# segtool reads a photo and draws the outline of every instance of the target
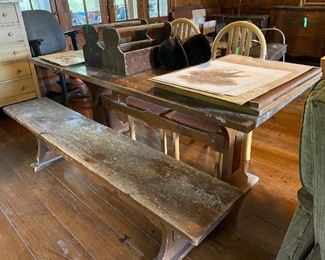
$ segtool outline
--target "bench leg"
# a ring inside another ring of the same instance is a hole
[[[167,145],[167,134],[166,130],[162,129],[160,129],[160,138],[161,148],[161,152],[165,153],[163,154],[168,154]]]
[[[57,154],[53,151],[49,150],[47,145],[44,141],[39,138],[37,138],[38,150],[36,158],[36,162],[31,165],[34,169],[35,173],[36,172],[40,171],[58,160],[62,158],[63,157]]]
[[[134,119],[132,116],[128,115],[129,128],[130,132],[130,138],[134,140],[136,140],[135,124]]]
[[[170,228],[166,227],[166,228],[162,230],[162,242],[160,250],[158,255],[155,260],[172,260],[183,259],[191,250],[194,246],[189,240],[182,235],[176,231]]]
[[[174,157],[176,160],[180,160],[180,150],[179,146],[180,136],[178,133],[173,132],[173,149]]]
[[[215,156],[214,167],[215,177],[219,179],[223,178],[222,177],[222,173],[223,159],[223,154],[218,151],[214,150],[214,158]]]

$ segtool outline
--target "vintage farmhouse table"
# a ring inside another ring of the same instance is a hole
[[[264,104],[262,107],[257,109],[258,113],[247,113],[244,104],[242,109],[234,109],[198,100],[178,94],[158,91],[154,86],[153,82],[149,81],[150,78],[168,72],[163,69],[152,70],[130,76],[121,76],[109,74],[102,69],[91,67],[87,67],[83,64],[66,67],[59,66],[45,61],[39,57],[30,59],[37,66],[45,68],[57,73],[62,72],[69,76],[82,79],[92,93],[94,120],[100,122],[104,122],[103,111],[99,104],[100,94],[115,92],[126,95],[132,96],[164,106],[206,120],[219,123],[219,125],[239,131],[242,134],[245,146],[241,145],[235,153],[245,163],[241,163],[242,167],[235,171],[228,182],[244,191],[248,191],[258,181],[258,177],[249,172],[249,161],[250,133],[297,97],[313,86],[321,77],[321,72],[320,68],[315,68],[292,80],[281,86],[274,89],[263,96],[263,100],[258,99],[254,100]],[[240,56],[243,61],[256,65],[267,66],[267,61]],[[232,59],[231,55],[221,58],[226,61]],[[282,66],[289,65],[285,62]]]

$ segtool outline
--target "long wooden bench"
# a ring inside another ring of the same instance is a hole
[[[85,174],[103,178],[107,183],[107,188],[119,196],[122,202],[139,211],[155,225],[162,230],[162,243],[157,259],[181,259],[195,246],[199,244],[230,211],[236,201],[242,194],[239,190],[223,182],[153,149],[137,142],[71,110],[46,98],[39,99],[9,106],[4,108],[5,112],[36,135],[38,142],[38,148],[37,161],[34,166],[37,171],[55,162],[61,156],[85,170]]]

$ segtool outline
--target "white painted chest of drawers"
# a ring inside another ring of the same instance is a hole
[[[0,0],[0,107],[10,104],[38,97],[39,95],[39,88],[34,66],[29,63],[28,59],[31,55],[24,24],[18,0]]]

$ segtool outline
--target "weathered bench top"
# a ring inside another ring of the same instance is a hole
[[[204,238],[225,216],[238,198],[242,195],[239,190],[223,182],[172,158],[143,144],[134,141],[129,138],[106,127],[46,98],[29,101],[4,108],[5,112],[47,143],[51,144],[62,154],[67,158],[76,161],[92,173],[101,177],[118,190],[128,196],[156,216],[165,221],[191,240],[197,246]]]

